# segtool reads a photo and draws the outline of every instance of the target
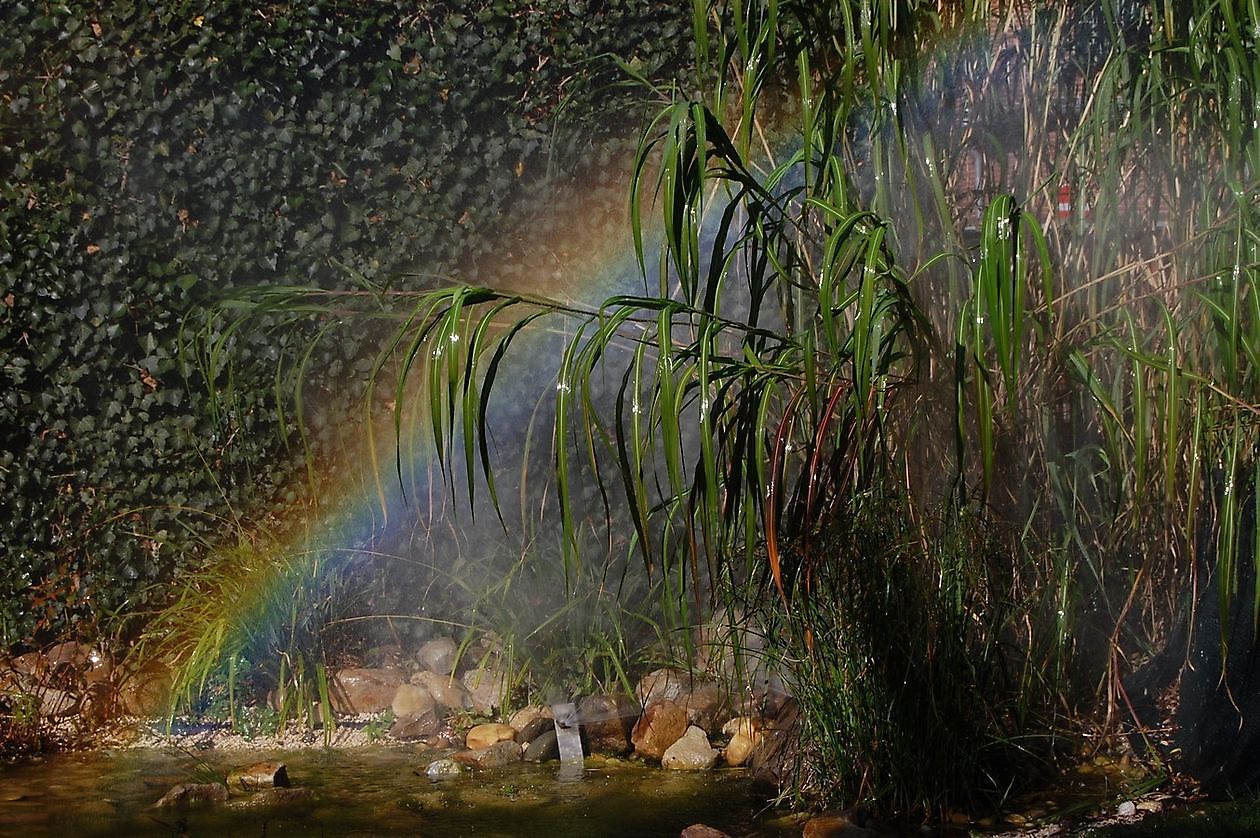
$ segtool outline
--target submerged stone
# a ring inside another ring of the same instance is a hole
[[[219,783],[181,783],[171,788],[154,806],[161,808],[179,808],[221,803],[226,802],[229,794],[227,785]]]
[[[433,781],[456,778],[463,774],[464,769],[460,763],[453,759],[449,758],[443,758],[434,761],[429,764],[426,769],[426,776]]]
[[[497,768],[520,761],[522,757],[520,745],[513,740],[504,740],[484,748],[455,754],[453,758],[461,763],[481,769]]]
[[[228,774],[227,786],[233,790],[249,791],[272,787],[288,787],[290,783],[285,763],[276,761],[257,762],[245,768],[234,770]]]
[[[312,789],[306,788],[273,787],[262,789],[249,796],[234,800],[230,805],[234,808],[264,808],[306,806],[311,804],[317,799]]]
[[[712,827],[702,824],[694,824],[684,829],[680,834],[679,838],[731,838],[728,834]]]

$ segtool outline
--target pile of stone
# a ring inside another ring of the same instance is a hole
[[[528,707],[505,718],[511,686],[510,674],[489,643],[467,653],[452,638],[439,636],[409,655],[400,649],[376,650],[376,665],[343,668],[330,674],[331,706],[340,719],[392,716],[389,738],[455,750],[450,765],[443,763],[429,773],[445,776],[469,767],[486,768],[518,760],[543,761],[558,758],[557,735],[549,707]],[[781,774],[790,732],[796,720],[795,703],[770,679],[733,688],[721,661],[709,661],[709,677],[678,668],[659,668],[643,677],[632,694],[605,693],[582,696],[575,702],[584,752],[620,756],[632,754],[670,769],[706,769],[716,765],[751,766],[774,779]],[[94,725],[120,717],[152,718],[165,715],[169,670],[153,664],[143,669],[120,667],[90,646],[65,642],[42,652],[32,652],[0,663],[0,701],[14,702],[20,696],[39,705],[30,709],[45,721],[73,718]],[[460,734],[455,723],[472,715],[499,720]]]
[[[269,761],[256,763],[230,772],[224,782],[194,783],[181,783],[174,786],[153,805],[158,809],[173,808],[177,809],[216,804],[228,804],[236,808],[269,808],[289,806],[305,807],[315,800],[314,793],[308,788],[292,786],[284,762]]]
[[[585,752],[617,756],[633,755],[671,769],[705,770],[719,764],[775,770],[774,759],[780,755],[796,717],[794,701],[785,696],[761,696],[756,713],[734,705],[715,682],[700,679],[681,669],[663,668],[651,672],[640,681],[633,696],[614,693],[585,695],[577,703],[577,719]],[[396,714],[395,729],[401,739],[421,726],[430,745],[452,744],[463,747],[450,756],[433,762],[426,773],[435,780],[457,776],[465,770],[494,768],[522,760],[538,762],[560,758],[552,708],[539,706],[523,708],[505,721],[475,725],[461,741],[440,741],[447,734],[432,714],[441,701],[431,696],[416,701],[415,683],[399,685],[391,706]],[[457,681],[447,680],[445,688],[461,696]],[[365,682],[362,671],[354,672],[356,685]],[[407,712],[414,706],[420,708],[420,716]]]

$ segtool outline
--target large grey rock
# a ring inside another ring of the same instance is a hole
[[[392,724],[389,733],[391,737],[401,740],[430,740],[438,735],[442,727],[442,718],[438,713],[436,707],[431,706],[429,709],[419,712],[396,718]]]
[[[552,726],[552,729],[541,732],[529,743],[524,752],[523,759],[529,762],[543,762],[559,759],[559,750],[556,730]]]
[[[454,640],[448,637],[440,637],[427,642],[417,651],[416,658],[422,669],[434,672],[440,675],[449,675],[455,670],[458,660],[458,646]]]
[[[683,735],[688,726],[686,710],[671,700],[659,700],[648,705],[632,730],[632,740],[636,753],[651,759],[661,759],[668,748]]]
[[[502,705],[507,691],[508,679],[505,673],[488,664],[471,670],[463,674],[462,682],[469,695],[473,709],[483,713],[492,713]]]
[[[718,753],[710,744],[704,730],[692,724],[686,730],[683,735],[666,749],[661,759],[663,768],[678,770],[703,770],[711,768],[716,761]]]
[[[332,704],[335,712],[350,714],[377,713],[391,706],[395,694],[403,679],[401,671],[390,668],[371,669],[367,668],[348,668],[337,671],[332,680]]]
[[[424,687],[441,707],[451,709],[465,709],[472,706],[472,701],[462,683],[446,675],[440,675],[431,671],[420,671],[411,676],[411,683]]]
[[[578,704],[578,716],[591,751],[620,754],[631,748],[630,736],[632,728],[640,713],[640,706],[629,696],[622,694],[597,694],[583,697]]]

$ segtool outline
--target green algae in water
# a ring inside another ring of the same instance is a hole
[[[629,763],[590,761],[578,779],[564,779],[557,765],[520,764],[436,784],[423,771],[435,754],[400,747],[346,750],[273,752],[180,752],[144,750],[52,755],[43,760],[0,768],[0,834],[127,835],[339,835],[532,836],[555,838],[562,836],[676,836],[688,825],[702,822],[736,836],[773,836],[790,834],[758,822],[758,812],[764,808],[764,793],[753,789],[746,774],[740,771],[676,772]],[[295,786],[311,789],[315,802],[258,808],[248,796],[236,796],[228,804],[178,809],[154,809],[153,804],[176,783],[221,781],[229,770],[270,758],[284,761]]]

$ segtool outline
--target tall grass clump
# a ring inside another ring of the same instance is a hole
[[[334,623],[354,607],[357,592],[336,552],[298,543],[289,544],[273,536],[240,532],[234,546],[221,546],[207,568],[183,577],[170,602],[148,622],[133,651],[136,660],[165,667],[169,717],[223,715],[235,725],[242,710],[270,704],[277,712],[277,724],[323,725],[327,737],[333,731],[332,694],[327,663],[337,658]]]
[[[824,802],[871,800],[892,809],[926,811],[983,794],[997,800],[1060,756],[1063,731],[1086,721],[1113,732],[1136,720],[1125,679],[1160,650],[1209,586],[1225,607],[1241,596],[1260,609],[1259,538],[1242,538],[1257,458],[1260,345],[1260,154],[1256,140],[1258,6],[1250,2],[1056,4],[695,1],[695,89],[655,89],[661,108],[646,127],[633,164],[629,231],[644,286],[588,306],[506,288],[461,285],[379,298],[394,326],[372,373],[399,404],[420,404],[445,477],[501,507],[494,439],[495,403],[517,353],[557,347],[547,423],[560,572],[566,589],[610,555],[588,547],[592,508],[625,534],[665,612],[686,620],[733,602],[763,611],[803,714],[804,754],[796,791]],[[232,301],[239,309],[292,294],[288,304],[322,312],[339,302],[332,292],[266,289]]]

